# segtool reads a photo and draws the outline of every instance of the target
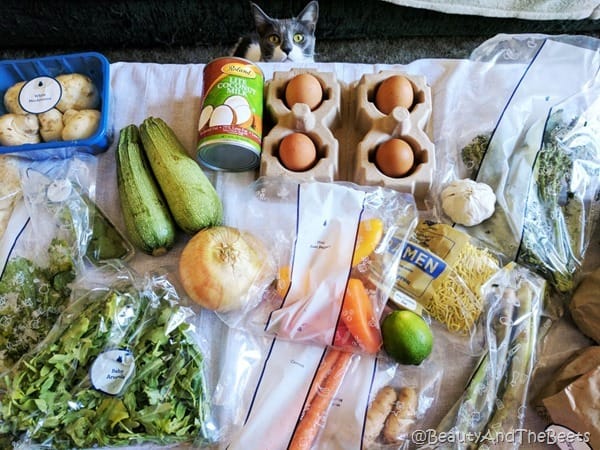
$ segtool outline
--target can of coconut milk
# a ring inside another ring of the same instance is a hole
[[[205,66],[203,73],[203,85],[202,104],[198,128],[199,137],[197,151],[197,157],[200,163],[211,169],[234,171],[244,171],[256,168],[260,161],[262,134],[264,77],[260,68],[249,60],[235,57],[221,57],[212,61]]]

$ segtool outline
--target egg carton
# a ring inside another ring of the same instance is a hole
[[[394,70],[385,70],[377,73],[363,75],[355,88],[355,122],[361,136],[355,153],[353,181],[359,184],[382,186],[413,194],[418,204],[422,205],[432,184],[435,168],[435,147],[425,130],[431,116],[432,109],[431,90],[423,76],[413,75]],[[402,177],[390,177],[382,173],[375,163],[375,151],[380,144],[392,138],[404,139],[413,149],[415,161],[410,172]],[[409,108],[398,106],[386,115],[377,108],[374,101],[376,89],[381,82],[393,75],[402,75],[408,79],[413,87],[414,95],[413,105]]]
[[[285,72],[274,72],[273,77],[267,84],[265,93],[266,101],[266,110],[275,125],[263,138],[260,171],[260,176],[290,176],[303,181],[315,180],[320,181],[333,181],[339,178],[339,142],[333,131],[342,125],[342,113],[341,86],[334,73],[317,71],[308,69],[294,69]],[[279,145],[284,138],[295,131],[306,134],[314,142],[317,153],[317,161],[310,169],[303,171],[293,171],[286,168],[279,160],[278,151]],[[297,103],[290,108],[284,100],[287,83],[293,78],[302,73],[309,73],[315,77],[321,85],[323,93],[323,98],[320,104],[312,111],[307,104]]]

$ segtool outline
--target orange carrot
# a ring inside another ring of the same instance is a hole
[[[343,301],[342,310],[342,320],[354,338],[363,350],[371,354],[377,353],[382,345],[382,340],[380,331],[377,326],[372,303],[364,286],[361,280],[354,278],[349,278]]]
[[[325,378],[321,386],[317,386],[316,392],[298,424],[287,450],[309,450],[313,445],[325,421],[330,405],[342,382],[351,358],[351,353],[333,349],[328,351],[334,356],[330,359],[334,362]],[[318,371],[326,372],[325,363],[319,367]],[[320,378],[318,374],[316,378]]]
[[[340,351],[327,351],[323,360],[320,364],[318,368],[317,372],[313,381],[306,402],[306,410],[309,408],[311,403],[315,396],[322,387],[326,378],[330,373],[334,365],[338,358]]]

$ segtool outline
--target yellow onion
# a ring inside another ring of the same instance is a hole
[[[274,264],[265,246],[254,235],[226,225],[202,229],[190,239],[182,251],[179,263],[179,276],[184,290],[193,301],[205,308],[219,312],[226,312],[242,308],[248,300],[249,292],[252,287],[257,287],[274,280]]]

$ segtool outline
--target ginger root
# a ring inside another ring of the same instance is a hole
[[[397,399],[394,404],[393,410],[387,417],[383,430],[383,438],[386,443],[397,443],[406,439],[409,432],[415,421],[418,401],[418,396],[416,390],[410,387],[404,387],[399,389]]]

